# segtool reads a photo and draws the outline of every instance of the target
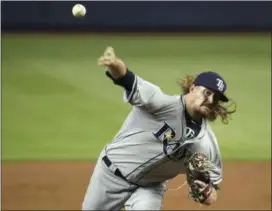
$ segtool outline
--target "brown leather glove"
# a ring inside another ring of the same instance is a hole
[[[186,170],[186,176],[187,182],[190,188],[189,193],[189,197],[195,201],[199,203],[204,203],[205,201],[210,195],[212,191],[212,184],[210,180],[210,170],[214,167],[208,159],[207,156],[202,153],[194,153],[189,156],[185,162]],[[207,185],[204,189],[195,181],[200,181],[205,183]]]

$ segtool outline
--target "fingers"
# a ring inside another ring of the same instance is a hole
[[[108,46],[104,52],[103,56],[101,56],[98,60],[98,65],[101,66],[109,66],[114,64],[116,58],[115,55],[114,50],[113,48],[109,46],[109,48]]]
[[[208,185],[205,183],[199,180],[196,180],[193,182],[200,186],[201,189],[203,189],[207,187]]]
[[[114,63],[114,59],[110,57],[107,57],[103,56],[99,58],[98,61],[98,65],[101,66],[108,66],[113,64]]]
[[[113,47],[109,46],[110,47],[107,47],[104,53],[104,56],[110,56],[108,57],[115,56],[115,53]]]

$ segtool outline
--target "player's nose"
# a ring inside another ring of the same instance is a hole
[[[213,95],[211,95],[207,97],[207,102],[208,104],[212,104],[213,102]]]

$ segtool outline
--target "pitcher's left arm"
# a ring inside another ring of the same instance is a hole
[[[214,144],[209,145],[209,142],[202,142],[202,144],[199,144],[194,151],[195,153],[191,154],[187,159],[185,165],[186,163],[187,170],[186,174],[187,182],[189,186],[189,196],[195,201],[202,204],[207,205],[211,205],[215,203],[218,197],[219,184],[222,182],[222,162],[220,152],[217,143],[216,139],[213,139],[212,142]]]

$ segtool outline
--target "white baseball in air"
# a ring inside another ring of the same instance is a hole
[[[75,17],[84,17],[86,14],[86,10],[85,6],[84,6],[81,4],[77,4],[73,6],[72,11],[72,12]]]

